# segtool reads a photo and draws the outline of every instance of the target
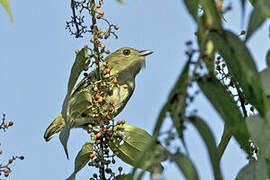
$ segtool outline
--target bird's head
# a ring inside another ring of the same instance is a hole
[[[130,73],[134,78],[140,70],[145,66],[145,56],[152,54],[153,52],[149,50],[141,50],[141,51],[126,47],[127,48],[121,48],[117,50],[107,57],[106,60],[108,63],[108,65],[111,69],[112,67],[112,72],[117,72],[115,73],[121,72]]]

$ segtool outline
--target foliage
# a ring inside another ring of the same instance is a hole
[[[8,177],[12,171],[10,167],[11,164],[17,159],[23,160],[24,158],[24,156],[12,156],[14,157],[10,158],[6,164],[0,164],[0,176]],[[11,121],[7,123],[6,120],[6,116],[7,115],[3,114],[2,121],[0,125],[0,130],[3,130],[4,132],[9,128],[13,126],[14,122],[12,121]],[[1,156],[3,152],[1,148],[0,150],[0,154]],[[6,178],[2,179],[5,180],[6,180]],[[0,144],[1,146],[1,142]]]
[[[11,13],[9,0],[0,0],[0,4],[2,4],[2,5],[7,12],[12,23],[14,24],[14,21]]]
[[[113,178],[126,179],[141,179],[146,170],[150,171],[153,177],[162,172],[163,168],[160,162],[169,159],[177,165],[187,179],[199,179],[197,171],[189,156],[179,149],[175,150],[169,145],[178,139],[185,145],[184,133],[186,124],[190,123],[197,129],[206,145],[212,166],[215,179],[222,180],[222,172],[220,168],[220,160],[231,138],[235,138],[241,147],[247,154],[250,161],[239,173],[236,179],[244,179],[250,174],[256,179],[270,175],[270,160],[268,137],[270,119],[269,102],[269,68],[262,72],[258,72],[255,61],[246,45],[247,41],[269,16],[270,9],[269,2],[265,0],[252,1],[254,8],[250,17],[247,32],[243,31],[238,35],[223,27],[223,22],[227,22],[225,15],[232,9],[231,4],[225,7],[222,0],[216,2],[212,0],[201,1],[197,0],[191,1],[183,1],[197,26],[198,30],[196,34],[199,49],[194,49],[191,41],[187,42],[187,62],[159,115],[152,136],[142,129],[127,124],[121,121],[117,121],[117,125],[111,124],[104,125],[101,120],[91,125],[88,129],[92,137],[92,141],[84,145],[77,156],[75,164],[75,171],[69,179],[75,179],[75,174],[90,160],[89,165],[99,168],[99,175],[94,174],[92,179],[106,179],[105,171]],[[92,34],[93,49],[87,47],[78,52],[77,59],[80,53],[90,50],[90,54],[84,54],[81,64],[76,60],[73,66],[68,87],[67,99],[76,82],[79,75],[89,64],[93,57],[99,74],[99,63],[102,59],[105,46],[99,41],[103,38],[107,39],[111,33],[117,38],[116,33],[112,31],[112,26],[116,31],[119,27],[110,23],[104,16],[104,12],[97,10],[105,3],[101,1],[97,4],[93,1],[76,2],[72,0],[73,17],[71,21],[67,22],[67,28],[71,34],[78,38],[87,33]],[[192,113],[187,113],[186,108],[191,105],[194,98],[189,92],[189,87],[193,84],[197,84],[224,121],[224,131],[220,142],[216,143],[210,128],[201,118]],[[121,166],[117,177],[108,164],[114,161],[114,156],[118,156],[121,160],[135,167],[130,174],[121,174]],[[160,131],[167,113],[169,114],[173,125],[166,133],[161,135]],[[81,14],[87,7],[92,20],[91,30],[84,23],[84,16],[76,15],[76,10]],[[108,28],[103,31],[98,28],[97,19],[107,22]],[[104,128],[108,131],[111,140],[107,140],[106,133],[102,132]],[[245,1],[241,0],[243,14],[245,10]],[[104,154],[113,159],[106,161]],[[97,80],[101,80],[105,78],[100,74]],[[101,86],[96,86],[98,93]],[[245,40],[240,39],[246,34]],[[137,174],[138,167],[142,170]],[[262,173],[257,173],[258,167]],[[107,83],[104,88],[111,85]],[[83,5],[88,2],[88,6]],[[269,58],[267,54],[267,63]],[[107,148],[111,150],[112,155]],[[165,144],[163,147],[160,143]],[[104,142],[105,146],[101,146]]]

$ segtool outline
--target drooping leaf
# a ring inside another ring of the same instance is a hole
[[[14,24],[14,21],[11,13],[9,0],[0,0],[0,4],[2,4],[2,5],[7,12],[12,23]]]
[[[267,18],[270,18],[270,1],[268,0],[256,0],[256,2],[253,10],[250,16],[249,21],[247,33],[246,38],[246,40],[251,37],[254,32],[260,27]]]
[[[69,159],[68,148],[67,149],[67,144],[69,137],[70,133],[70,129],[66,126],[65,127],[60,133],[59,137],[60,141],[63,146],[65,153],[67,157],[67,159]]]
[[[93,144],[88,142],[86,143],[85,143],[77,155],[75,161],[75,166],[74,171],[70,177],[66,179],[69,180],[75,180],[76,174],[88,163],[89,159],[89,154],[93,152]]]
[[[221,160],[223,154],[232,136],[232,134],[230,130],[230,128],[225,122],[224,126],[223,133],[220,141],[217,148],[218,154],[218,159]]]
[[[205,122],[200,118],[195,116],[191,116],[190,118],[189,116],[190,121],[195,127],[198,131],[203,139],[207,147],[213,170],[215,179],[222,179],[222,177],[220,169],[220,162],[218,157],[218,153],[216,143],[213,134],[211,130]]]
[[[90,58],[87,52],[87,50],[86,48],[82,48],[80,52],[76,55],[76,58],[71,70],[71,71],[68,83],[68,91],[67,96],[69,96],[71,94],[72,90],[76,83],[78,79],[78,78],[83,70],[88,67],[88,66],[90,62]]]
[[[209,33],[209,38],[213,41],[215,49],[216,49],[226,62],[228,67],[229,71],[237,81],[242,89],[245,96],[250,103],[255,106],[261,115],[264,116],[265,114],[265,109],[264,96],[262,89],[261,81],[256,66],[252,57],[244,42],[239,39],[239,37],[228,31],[226,31],[222,34],[215,31]]]
[[[197,171],[194,165],[190,159],[185,155],[179,152],[175,154],[170,154],[170,157],[172,161],[174,161],[183,174],[187,180],[197,180],[199,179]]]
[[[192,16],[195,22],[197,21],[198,16],[199,0],[191,0],[193,1],[188,0],[184,0],[185,5],[189,12]]]
[[[201,4],[205,14],[206,14],[207,18],[207,24],[212,28],[222,31],[222,25],[220,16],[217,10],[215,1],[213,0],[204,0],[199,2],[201,3]]]
[[[241,169],[237,176],[235,180],[266,180],[267,178],[267,171],[266,164],[265,160],[263,156],[260,156],[258,160],[253,159],[249,161],[249,163]]]
[[[213,77],[204,77],[198,80],[197,81],[197,82],[200,88],[217,111],[228,126],[229,129],[243,149],[249,154],[250,154],[250,149],[248,141],[249,141],[249,136],[247,128],[244,120],[236,104],[232,98],[225,89],[220,83],[220,82]]]
[[[125,134],[124,133],[123,143],[122,143],[114,138],[109,142],[109,145],[112,150],[116,150],[117,151],[116,155],[122,160],[127,163],[135,167],[143,169],[149,162],[151,163],[158,162],[158,163],[167,159],[167,157],[163,152],[165,151],[163,147],[161,145],[157,145],[154,152],[147,152],[147,159],[144,159],[143,163],[137,163],[138,157],[139,154],[145,150],[147,143],[151,141],[152,139],[151,135],[148,134],[145,130],[126,124],[120,126],[125,129],[124,130]],[[148,167],[147,171],[152,171],[152,169]],[[161,164],[159,168],[162,168]]]
[[[189,81],[189,75],[188,77],[190,61],[188,61],[185,66],[169,96],[168,101],[170,103],[170,107],[169,110],[171,118],[180,138],[184,137],[183,136],[184,124],[183,126],[185,115],[186,103],[187,89]]]

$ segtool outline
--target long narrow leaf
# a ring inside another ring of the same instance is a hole
[[[0,4],[2,4],[2,5],[7,12],[12,23],[14,24],[14,21],[11,13],[9,0],[0,0]]]
[[[249,102],[256,107],[260,114],[264,117],[265,113],[265,105],[264,101],[265,95],[263,94],[261,81],[257,70],[256,65],[244,42],[239,39],[239,37],[228,31],[223,34],[219,33],[215,31],[209,33],[209,37],[214,43],[215,48],[225,60],[227,64],[229,70],[240,85],[242,89],[244,94]]]
[[[190,121],[196,128],[200,134],[204,141],[207,147],[213,170],[215,179],[221,180],[222,178],[221,172],[220,169],[220,162],[218,157],[218,153],[215,140],[213,134],[211,130],[208,126],[203,120],[198,117],[194,116],[190,116],[192,117],[189,117]]]
[[[183,174],[187,180],[197,180],[199,179],[197,171],[194,165],[190,159],[185,155],[179,152],[175,154],[170,154],[171,160],[174,161]]]
[[[270,18],[270,1],[268,0],[257,0],[255,4],[255,6],[250,16],[249,21],[247,33],[246,38],[246,40],[251,37],[254,32],[264,23],[267,18]]]
[[[249,136],[247,128],[244,120],[238,108],[232,98],[226,91],[219,81],[212,77],[211,78],[203,77],[203,78],[198,80],[197,82],[200,88],[217,111],[228,126],[231,132],[234,136],[243,149],[249,154],[250,154],[250,150],[248,140],[249,140]]]

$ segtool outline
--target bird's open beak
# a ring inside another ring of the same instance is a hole
[[[153,51],[147,50],[143,50],[139,52],[139,56],[145,56],[149,55],[153,53]]]

